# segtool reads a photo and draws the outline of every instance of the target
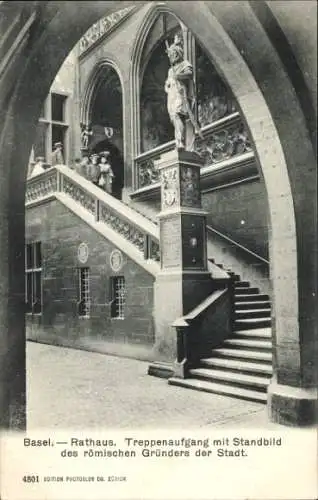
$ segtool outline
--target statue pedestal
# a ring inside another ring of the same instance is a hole
[[[206,215],[201,206],[200,175],[200,169],[202,165],[202,159],[194,152],[175,150],[164,155],[157,162],[157,167],[160,173],[161,183],[161,211],[159,215],[160,225],[160,236],[161,270],[156,279],[155,290],[155,329],[156,333],[155,350],[156,358],[165,362],[171,364],[171,376],[176,355],[177,338],[175,329],[171,324],[176,320],[189,312],[208,296],[212,290],[212,280],[207,268]],[[149,373],[158,375],[159,370],[154,370],[153,366],[159,367],[157,363],[150,367]]]
[[[89,156],[89,151],[88,147],[81,147],[81,157],[83,158]]]

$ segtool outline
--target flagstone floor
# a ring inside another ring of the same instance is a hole
[[[211,428],[256,428],[276,429],[282,427],[268,422],[266,406],[258,403],[249,402],[223,396],[194,391],[168,385],[167,381],[147,375],[147,362],[78,350],[28,342],[27,347],[27,430],[43,428],[75,429],[88,428],[133,428],[137,429],[156,428],[194,428],[198,429]]]

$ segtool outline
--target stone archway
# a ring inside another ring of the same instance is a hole
[[[269,406],[272,420],[295,425],[313,421],[315,417],[315,398],[314,389],[316,385],[315,360],[315,275],[311,272],[316,260],[310,249],[316,241],[315,212],[315,159],[304,117],[292,84],[268,36],[247,2],[240,2],[238,10],[218,2],[188,2],[186,6],[172,0],[168,6],[196,36],[222,76],[232,89],[250,131],[267,191],[271,218],[271,275],[273,287],[274,319],[275,372],[270,392]],[[24,391],[24,315],[23,311],[24,269],[23,255],[24,245],[24,196],[27,161],[42,103],[61,64],[75,43],[91,24],[103,15],[118,9],[118,2],[81,2],[86,11],[73,9],[69,1],[51,5],[49,1],[37,13],[38,21],[29,40],[27,62],[21,67],[18,51],[14,51],[10,69],[2,76],[0,95],[5,96],[1,101],[0,176],[0,208],[3,215],[0,227],[1,254],[0,271],[2,278],[0,310],[2,353],[1,408],[8,408]],[[2,426],[9,426],[9,413],[2,415]],[[262,67],[258,64],[259,50],[263,50]],[[283,92],[283,100],[275,99],[275,92]],[[296,122],[297,126],[295,140],[291,140]],[[121,8],[134,2],[121,2]],[[266,61],[267,75],[262,73]],[[236,23],[232,18],[236,11]]]
[[[115,196],[120,199],[125,178],[126,136],[126,116],[124,103],[125,101],[123,93],[124,89],[121,74],[116,64],[108,58],[99,62],[95,67],[87,82],[83,96],[81,112],[81,123],[90,124],[93,132],[89,147],[90,151],[98,153],[106,149],[110,151],[110,159],[115,175],[115,181],[113,187]]]

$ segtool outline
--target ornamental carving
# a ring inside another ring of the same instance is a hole
[[[181,205],[183,206],[199,208],[201,207],[201,197],[199,171],[190,167],[183,166],[181,169],[180,187],[181,193]]]
[[[78,247],[77,256],[80,263],[84,264],[87,262],[89,254],[89,250],[88,246],[86,242],[82,242]]]
[[[250,141],[246,130],[243,123],[239,123],[229,127],[207,134],[204,140],[198,137],[195,142],[195,151],[203,158],[205,166],[229,159],[234,156],[239,155],[252,150]]]
[[[101,203],[100,216],[100,220],[110,227],[134,245],[141,251],[144,252],[144,235],[142,232],[127,221],[125,221],[113,212],[103,203]]]
[[[28,182],[26,192],[26,203],[28,203],[44,197],[51,193],[55,192],[57,189],[57,183],[56,170],[51,175],[43,177],[37,180],[32,182],[33,183]]]
[[[227,119],[228,123],[224,124],[222,128],[219,127],[214,131],[216,127],[213,124],[203,130],[204,139],[197,135],[194,145],[194,149],[203,159],[204,166],[208,166],[223,160],[226,160],[244,153],[252,151],[251,143],[246,129],[243,123],[237,119],[237,114],[233,114],[231,118]],[[161,151],[150,153],[148,158],[144,158],[136,159],[136,163],[138,170],[138,179],[140,188],[152,185],[159,182],[159,174],[154,162],[159,159],[162,153],[162,149]],[[165,152],[172,150],[174,146],[172,144],[170,148],[165,148]]]
[[[162,210],[172,207],[180,203],[179,202],[178,175],[178,171],[177,167],[170,167],[172,168],[163,169],[161,172],[161,183],[162,205]]]
[[[118,272],[122,269],[123,263],[123,256],[121,251],[117,249],[116,249],[112,251],[110,257],[110,264],[111,268],[114,272]]]
[[[36,179],[29,180],[27,184],[26,197],[26,204],[36,200],[44,198],[50,194],[60,190],[78,203],[95,217],[97,202],[98,198],[92,195],[69,178],[60,174],[60,181],[58,190],[57,173],[56,169],[52,169],[50,172],[42,174]],[[160,252],[159,243],[150,236],[145,233],[128,220],[121,218],[120,214],[111,209],[107,204],[99,200],[99,220],[105,223],[135,246],[143,253],[147,247],[149,258],[156,261],[160,261]],[[80,262],[84,263],[88,256],[88,248],[85,242],[78,247],[78,258]],[[145,246],[146,240],[149,241],[149,245]]]
[[[154,159],[147,159],[145,160],[139,164],[138,173],[139,186],[140,188],[159,182],[159,173],[154,163]]]
[[[75,201],[92,214],[95,215],[95,198],[88,193],[83,189],[75,184],[68,178],[64,177],[63,184],[63,192],[71,197]]]
[[[124,20],[130,12],[136,7],[132,6],[120,10],[109,15],[101,19],[91,26],[87,32],[83,36],[80,40],[79,45],[80,54],[84,53],[87,50],[93,45],[102,37],[113,29],[119,22]]]

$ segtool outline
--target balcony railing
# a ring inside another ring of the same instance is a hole
[[[27,207],[46,199],[55,194],[61,193],[73,200],[93,216],[95,221],[103,223],[115,231],[136,247],[142,253],[144,258],[156,261],[160,261],[159,240],[159,230],[152,222],[133,210],[128,206],[106,193],[78,174],[64,165],[58,165],[49,169],[37,176],[28,179],[26,193],[26,205]]]
[[[51,194],[57,191],[57,180],[58,182],[57,170],[54,168],[50,168],[41,174],[37,176],[31,178],[27,180],[26,199],[26,204],[34,202],[46,197]]]
[[[204,166],[209,166],[252,151],[250,139],[238,111],[228,116],[206,126],[202,130],[203,139],[197,135],[195,140],[194,149],[204,160]],[[159,183],[159,174],[155,166],[155,161],[159,159],[165,153],[172,150],[176,141],[171,141],[151,150],[141,154],[135,159],[135,165],[137,176],[137,189],[141,189]]]

